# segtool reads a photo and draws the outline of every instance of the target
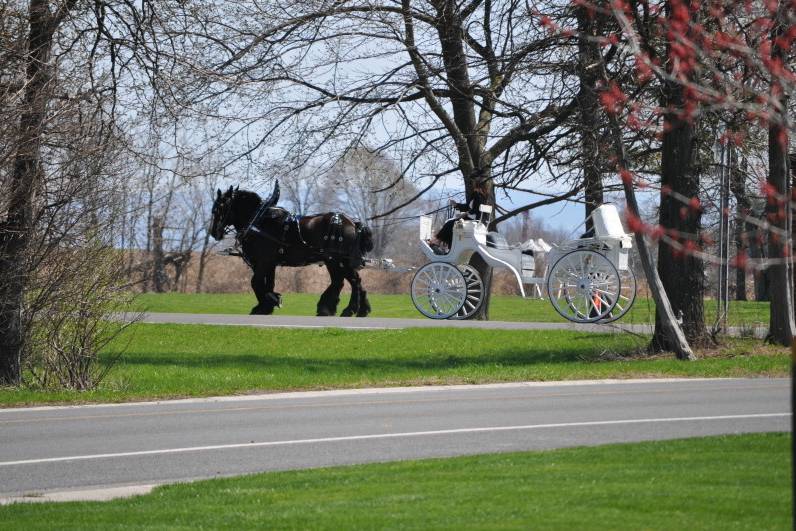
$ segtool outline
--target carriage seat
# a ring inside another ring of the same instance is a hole
[[[486,244],[488,248],[493,248],[499,250],[510,250],[519,248],[521,246],[509,244],[505,237],[501,234],[497,232],[488,232],[486,238]],[[534,255],[534,251],[530,249],[526,249],[521,251],[524,255],[532,256]]]
[[[512,249],[512,247],[503,235],[497,232],[488,232],[486,238],[486,243],[487,247],[494,248],[500,250],[508,250]]]
[[[592,213],[593,229],[593,236],[602,239],[621,239],[626,236],[617,207],[612,204],[606,203],[596,208]]]

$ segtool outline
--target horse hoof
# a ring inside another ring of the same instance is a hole
[[[317,316],[325,317],[326,316],[334,316],[334,313],[325,308],[318,308],[316,315]]]
[[[372,309],[368,301],[364,301],[366,302],[360,306],[359,310],[357,313],[357,317],[366,317],[370,314]]]
[[[343,310],[340,315],[342,317],[350,317],[354,315],[354,314],[353,310],[347,308]]]
[[[253,307],[250,313],[250,315],[271,315],[273,312],[273,308],[268,308],[270,307],[264,306],[259,305],[254,307]]]

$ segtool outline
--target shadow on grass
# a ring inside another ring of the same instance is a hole
[[[516,367],[546,364],[566,364],[574,362],[591,363],[605,363],[605,350],[580,347],[563,352],[557,349],[530,350],[518,348],[504,349],[482,354],[469,355],[446,350],[395,358],[380,357],[376,358],[355,354],[330,356],[287,353],[283,355],[255,354],[202,355],[190,358],[185,356],[171,357],[153,352],[138,354],[123,359],[121,363],[130,366],[182,367],[189,369],[217,369],[221,368],[251,370],[279,370],[290,371],[311,370],[315,372],[338,372],[349,370],[360,372],[400,372],[410,370],[438,370],[465,367]]]

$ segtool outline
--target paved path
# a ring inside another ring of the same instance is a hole
[[[68,499],[68,490],[105,493],[107,488],[133,485],[136,492],[155,484],[252,472],[494,452],[526,450],[731,433],[790,430],[789,379],[695,380],[607,381],[378,389],[280,394],[135,404],[0,409],[0,498],[55,491],[54,499]]]
[[[519,322],[497,321],[474,321],[392,318],[354,318],[274,315],[268,316],[259,316],[228,314],[151,313],[143,313],[142,322],[151,323],[203,324],[285,328],[341,328],[353,330],[372,330],[418,328],[466,328],[512,330],[568,330],[595,333],[611,333],[630,332],[642,334],[652,334],[652,325],[644,324],[624,324],[620,322],[607,324],[577,324],[564,321],[560,322]],[[730,335],[738,335],[742,332],[738,328],[730,327]],[[766,331],[762,329],[755,329],[756,335],[763,337]]]

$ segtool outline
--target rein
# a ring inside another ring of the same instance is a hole
[[[254,227],[257,236],[259,236],[278,244],[282,247],[289,247],[290,244],[279,239],[273,236],[266,232],[260,230]],[[236,231],[236,238],[241,244],[248,235],[250,227],[242,231]]]
[[[251,229],[255,227],[255,224],[259,222],[260,219],[264,213],[269,207],[267,201],[261,201],[260,205],[253,215],[246,228],[242,232],[244,233],[240,237],[241,239],[245,239]]]

